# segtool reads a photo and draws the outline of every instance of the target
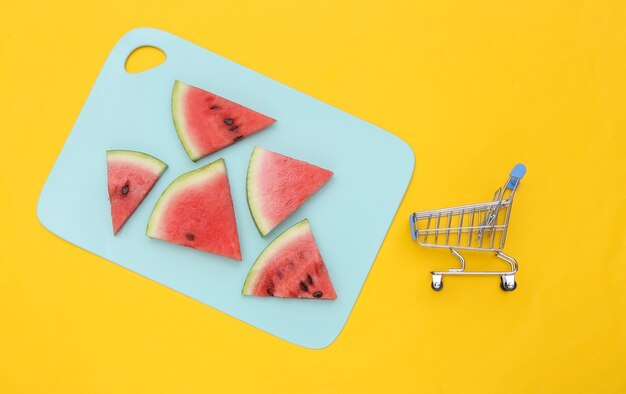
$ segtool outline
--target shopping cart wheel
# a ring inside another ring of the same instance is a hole
[[[503,291],[513,291],[517,288],[517,284],[513,276],[512,278],[508,277],[502,276],[500,286]]]
[[[441,291],[443,287],[442,275],[440,274],[433,273],[432,276],[431,288],[436,291]]]
[[[441,291],[443,287],[443,282],[437,282],[439,283],[433,282],[431,282],[431,288],[435,291]]]

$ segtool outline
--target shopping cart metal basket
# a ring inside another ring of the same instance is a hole
[[[503,252],[510,218],[513,199],[526,170],[524,164],[518,164],[513,168],[507,181],[504,186],[497,189],[494,195],[493,200],[489,202],[413,213],[410,217],[411,236],[420,246],[449,249],[453,255],[459,259],[461,264],[460,268],[453,268],[446,271],[433,271],[431,287],[436,291],[440,291],[443,287],[442,275],[495,275],[501,277],[500,287],[503,291],[514,291],[517,286],[515,275],[518,270],[518,264],[516,260]],[[491,252],[510,265],[510,270],[500,271],[467,271],[465,259],[458,250]]]

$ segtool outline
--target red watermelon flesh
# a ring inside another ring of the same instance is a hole
[[[199,88],[176,80],[173,88],[172,97],[172,111],[175,127],[185,150],[192,160],[196,161],[212,153],[228,146],[274,123],[275,120],[246,107]]]
[[[254,220],[261,234],[265,236],[301,206],[306,200],[326,183],[332,177],[333,172],[300,160],[279,154],[259,147],[255,147],[251,157],[247,175],[247,194],[249,206]]]
[[[150,155],[140,152],[124,150],[111,150],[107,152],[108,191],[111,207],[111,214],[114,234],[118,233],[146,196],[163,173],[167,168],[166,164]]]
[[[309,224],[305,219],[285,231],[269,244],[256,260],[249,273],[243,288],[242,294],[262,297],[305,298],[336,299],[336,294],[325,264],[320,254]]]
[[[148,223],[147,232],[148,236],[211,253],[220,255],[241,261],[241,254],[236,221],[226,168],[222,158],[198,169],[184,174],[173,181],[166,189],[155,206]]]

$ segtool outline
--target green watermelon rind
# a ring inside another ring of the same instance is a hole
[[[242,295],[253,295],[254,288],[260,275],[273,256],[283,248],[287,244],[291,241],[310,231],[310,227],[308,219],[304,219],[290,227],[274,239],[261,253],[257,258],[251,268],[244,283],[242,291]]]
[[[249,163],[246,181],[246,189],[248,204],[254,222],[257,229],[262,236],[266,236],[273,229],[265,220],[258,205],[260,199],[253,196],[251,191],[259,189],[255,186],[257,167],[260,160],[256,160],[265,152],[265,149],[258,147],[254,147]]]
[[[158,234],[157,230],[160,224],[161,219],[171,197],[178,192],[183,190],[187,187],[206,180],[212,176],[221,174],[226,172],[224,159],[219,159],[195,170],[183,174],[178,177],[168,185],[159,198],[153,209],[148,222],[146,230],[146,235],[156,239]]]
[[[172,91],[172,115],[176,131],[184,149],[192,161],[196,162],[205,156],[203,156],[197,152],[189,137],[189,133],[186,128],[184,112],[183,97],[186,91],[191,86],[183,82],[176,80],[174,83]]]
[[[168,167],[168,165],[155,157],[142,152],[131,150],[108,150],[106,152],[107,160],[121,160],[141,166],[146,167],[153,171],[159,177],[163,174]]]

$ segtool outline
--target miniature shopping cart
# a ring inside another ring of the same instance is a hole
[[[514,195],[526,170],[524,164],[518,164],[513,169],[506,183],[496,191],[491,202],[482,203],[413,213],[410,217],[410,224],[412,237],[420,246],[449,249],[453,255],[459,259],[461,264],[461,268],[453,268],[446,271],[433,271],[431,288],[436,291],[440,291],[443,287],[442,275],[500,275],[501,281],[500,285],[503,291],[512,291],[516,289],[515,275],[518,270],[518,262],[512,257],[503,253],[509,222]],[[464,257],[458,251],[461,250],[492,252],[499,258],[510,264],[510,270],[504,271],[467,271]]]

